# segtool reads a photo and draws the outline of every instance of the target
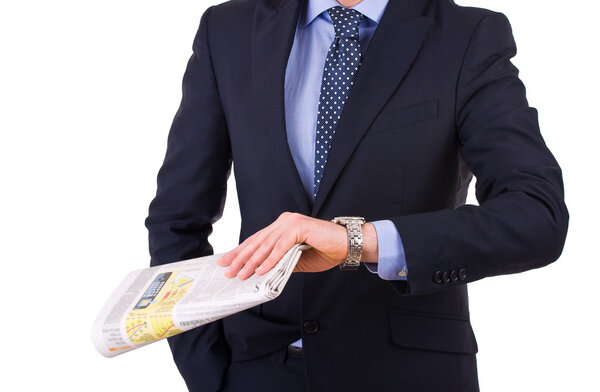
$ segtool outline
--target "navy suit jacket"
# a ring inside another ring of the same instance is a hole
[[[278,299],[169,339],[175,360],[191,391],[219,390],[230,361],[244,361],[279,350],[302,337],[308,382],[312,391],[384,391],[406,386],[407,390],[437,390],[436,381],[445,392],[477,384],[475,366],[464,366],[460,359],[473,358],[478,348],[469,321],[467,283],[495,275],[515,273],[543,266],[559,258],[567,231],[568,213],[563,201],[561,170],[540,135],[536,109],[528,105],[524,87],[510,58],[517,52],[510,25],[504,14],[477,8],[461,7],[448,0],[390,0],[366,53],[338,125],[319,192],[313,206],[305,194],[286,141],[284,109],[284,75],[302,0],[236,0],[209,8],[202,17],[183,82],[183,97],[170,131],[166,156],[158,177],[158,190],[147,217],[152,265],[211,254],[213,250],[207,239],[220,215],[233,160],[242,221],[240,241],[273,222],[285,210],[325,219],[343,215],[363,216],[368,220],[391,219],[403,239],[409,273],[408,281],[385,281],[363,268],[353,272],[334,269],[320,273],[295,273]],[[465,205],[467,188],[474,174],[479,206]]]

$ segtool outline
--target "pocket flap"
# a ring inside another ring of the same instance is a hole
[[[390,322],[392,338],[395,344],[405,347],[437,351],[458,353],[475,354],[478,350],[476,341],[469,321],[465,320],[445,318],[441,317],[419,315],[400,312],[390,312]]]

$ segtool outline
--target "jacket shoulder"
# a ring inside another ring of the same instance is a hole
[[[229,0],[222,3],[211,6],[211,14],[223,17],[229,17],[229,18],[238,16],[241,17],[245,16],[248,17],[252,17],[254,10],[257,6],[265,6],[273,8],[278,8],[274,0]]]
[[[501,15],[505,17],[503,13],[489,9],[478,7],[457,5],[453,0],[432,0],[427,14],[432,17],[439,28],[447,34],[453,35],[457,34],[462,37],[468,39],[477,28],[481,21],[491,15]]]
[[[439,8],[444,11],[447,15],[458,19],[463,21],[478,20],[496,11],[480,7],[470,6],[465,6],[457,4],[452,0],[435,0],[434,2],[438,4]]]

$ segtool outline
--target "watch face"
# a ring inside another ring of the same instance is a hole
[[[345,216],[343,217],[338,217],[334,218],[336,219],[344,224],[355,221],[356,222],[360,222],[358,223],[363,224],[365,223],[365,219],[363,217]]]

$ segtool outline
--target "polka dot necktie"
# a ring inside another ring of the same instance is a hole
[[[327,160],[333,136],[346,100],[350,91],[356,73],[361,63],[361,56],[358,27],[363,15],[357,11],[339,6],[335,6],[327,10],[334,25],[335,37],[329,49],[325,63],[319,101],[316,134],[314,181],[313,190],[313,196],[316,197]]]

